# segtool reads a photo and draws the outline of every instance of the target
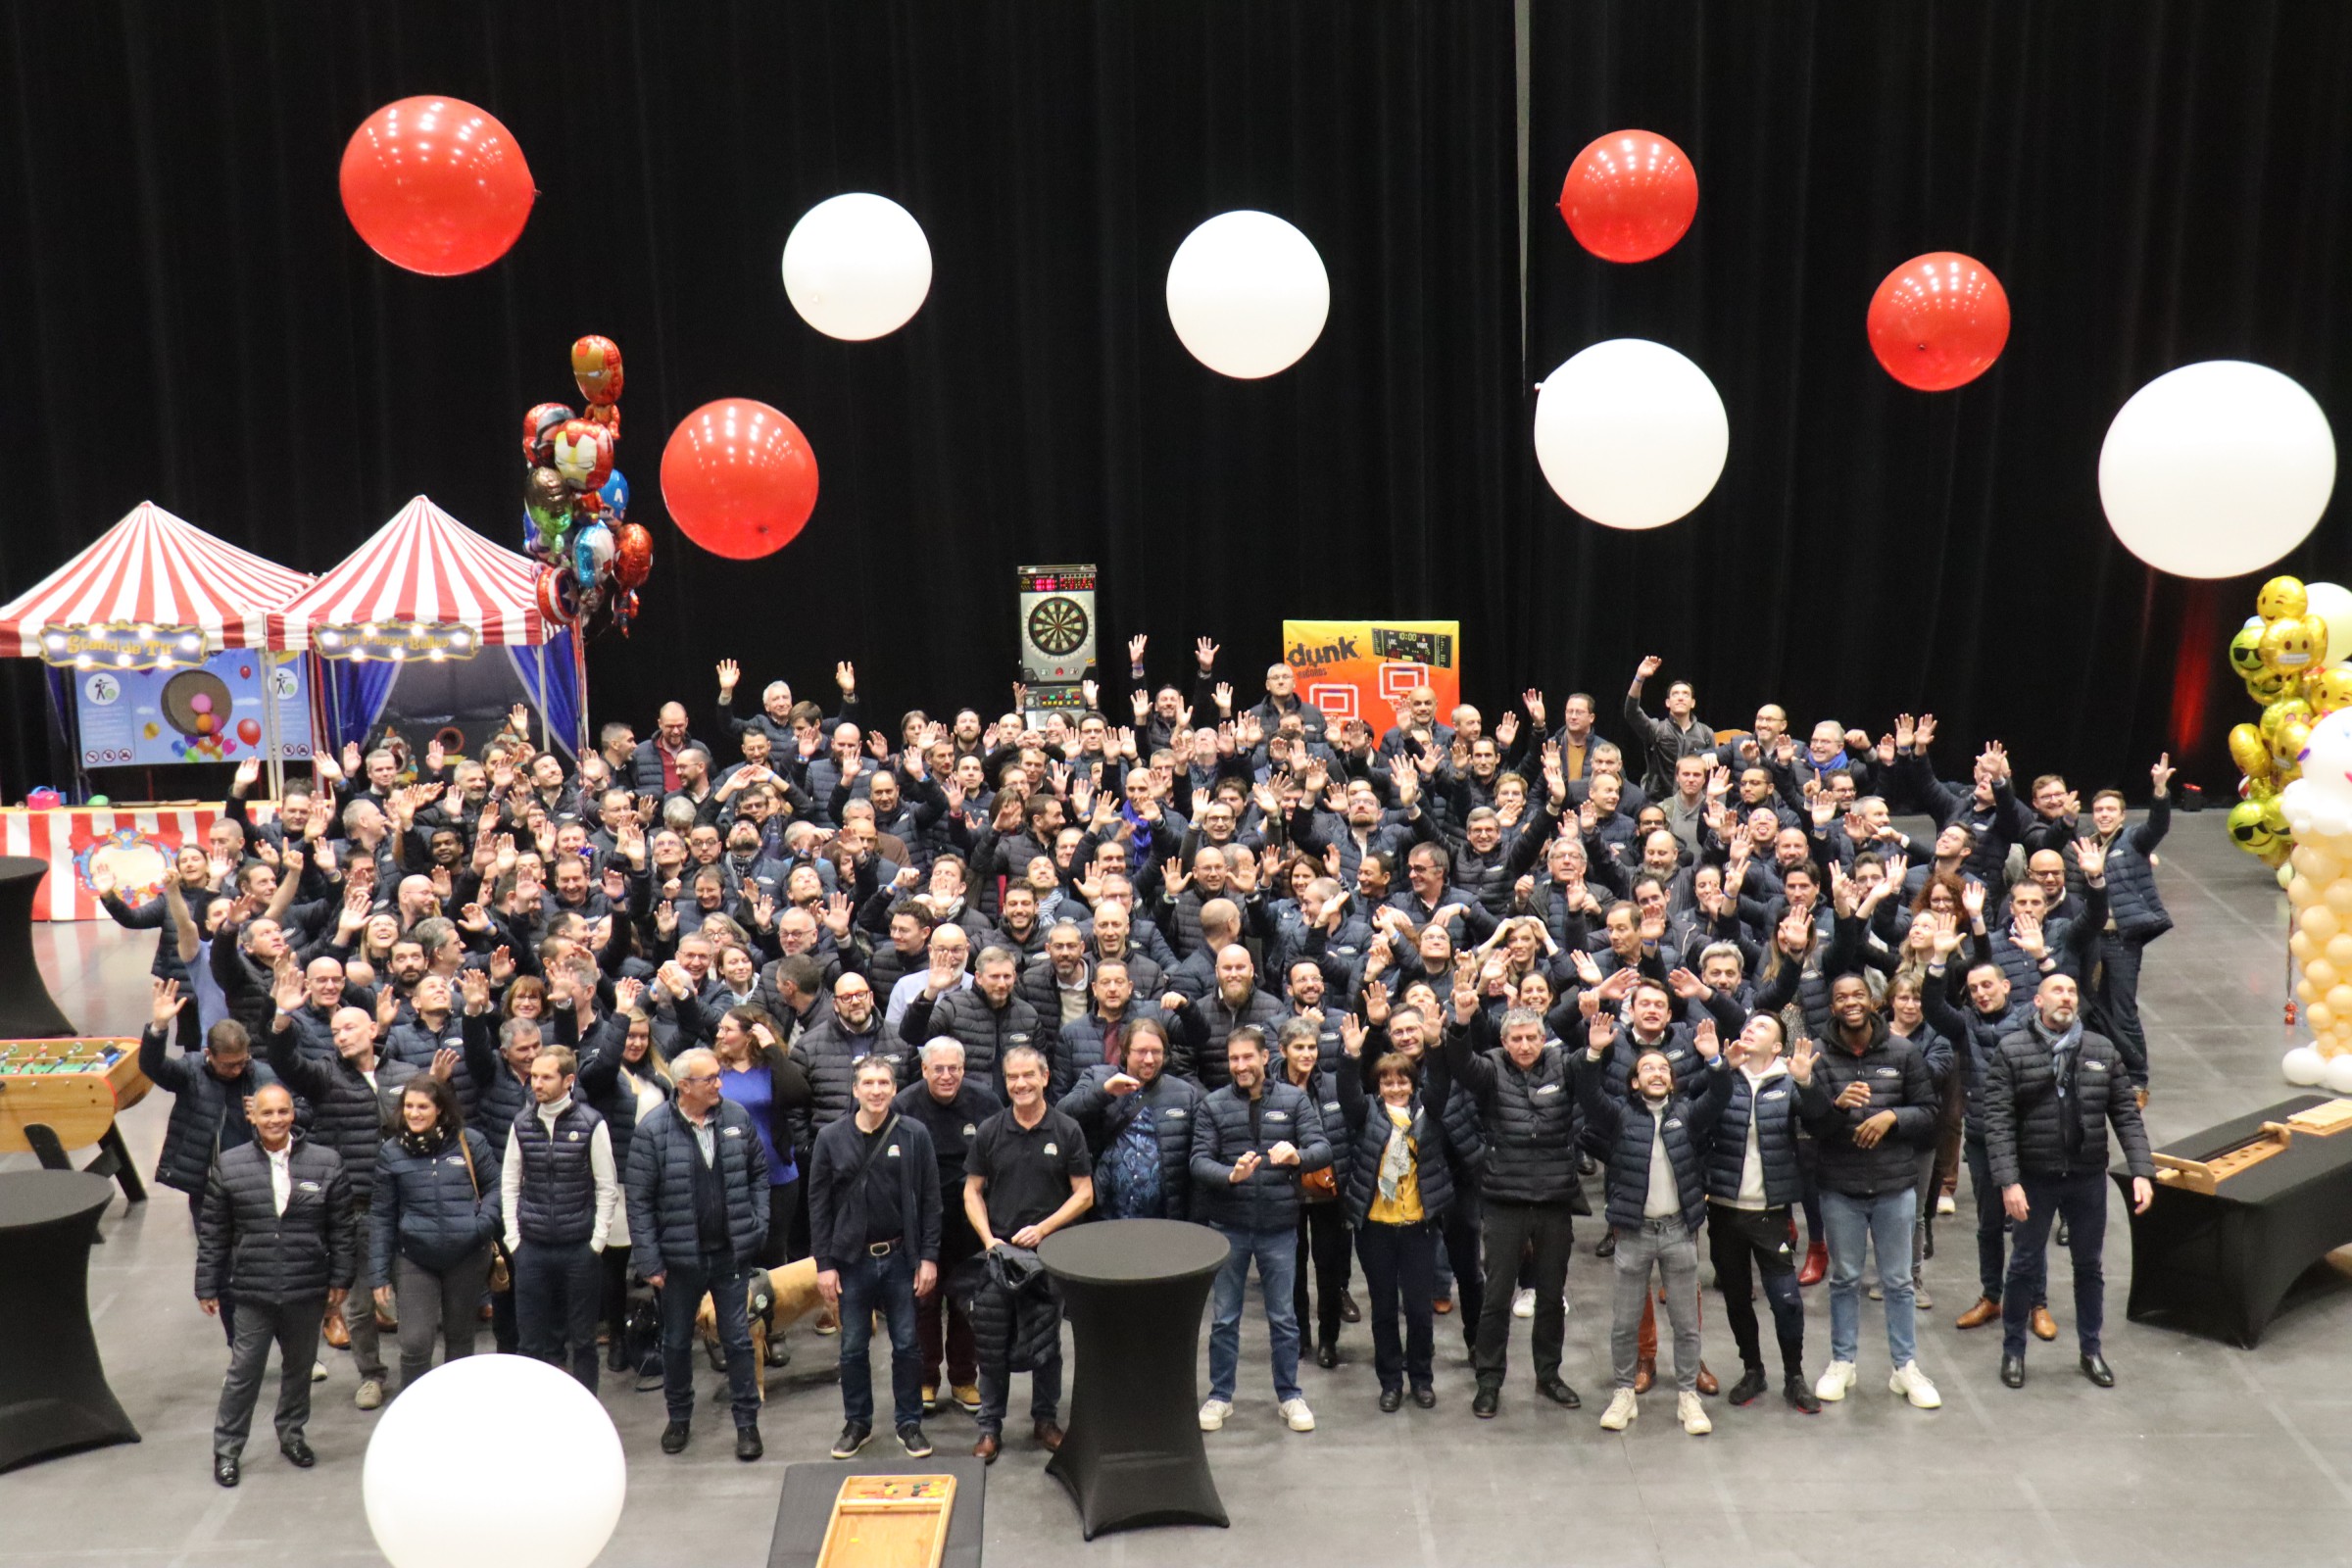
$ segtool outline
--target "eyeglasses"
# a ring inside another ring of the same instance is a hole
[[[678,1080],[680,1087],[716,1084],[720,1081],[720,1074],[713,1072],[710,1073],[688,1075]]]

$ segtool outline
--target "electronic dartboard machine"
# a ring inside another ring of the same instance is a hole
[[[1040,724],[1052,710],[1074,714],[1085,708],[1080,683],[1095,672],[1097,633],[1096,612],[1097,567],[1089,564],[1018,566],[1020,679],[1028,690],[1027,720]]]

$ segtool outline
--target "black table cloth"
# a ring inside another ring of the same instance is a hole
[[[114,1192],[106,1178],[82,1172],[31,1170],[0,1174],[0,1469],[86,1447],[140,1440],[107,1383],[88,1316],[86,1265],[99,1219]]]
[[[0,1038],[28,1039],[70,1037],[76,1032],[50,996],[35,960],[32,945],[32,906],[41,881],[51,868],[46,860],[22,857],[0,857]]]
[[[1212,1228],[1176,1221],[1136,1218],[1076,1226],[1048,1238],[1038,1250],[1039,1260],[1058,1284],[1074,1342],[1076,1360],[1065,1439],[1047,1469],[1070,1491],[1088,1540],[1105,1531],[1176,1523],[1230,1524],[1208,1467],[1199,1421],[1198,1354],[1201,1318],[1214,1276],[1229,1254],[1227,1240]]]
[[[2252,1348],[2299,1277],[2330,1250],[2352,1243],[2352,1130],[2323,1138],[2296,1134],[2288,1148],[2222,1181],[2212,1197],[2160,1181],[2149,1210],[2132,1218],[2133,1265],[2126,1315],[2132,1321],[2184,1329]],[[2161,1152],[2192,1159],[2256,1135],[2265,1121],[2283,1122],[2294,1113],[2328,1101],[2328,1096],[2305,1093],[2161,1149]],[[2110,1173],[2129,1198],[2131,1173],[2120,1165]]]

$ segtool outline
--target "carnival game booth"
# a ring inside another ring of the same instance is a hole
[[[318,730],[330,748],[370,745],[388,731],[399,734],[417,757],[437,738],[452,757],[478,753],[519,703],[531,712],[538,744],[577,755],[584,744],[585,677],[572,632],[539,599],[540,564],[490,541],[419,495],[357,551],[268,618],[268,646],[288,655],[313,654],[319,662]]]
[[[202,843],[220,806],[184,800],[162,805],[115,805],[88,788],[92,772],[105,781],[130,777],[152,795],[159,769],[260,759],[270,770],[274,798],[284,761],[306,762],[312,755],[309,686],[300,655],[271,655],[265,646],[269,616],[305,589],[312,579],[226,543],[150,502],[143,502],[93,543],[0,612],[0,657],[41,658],[53,712],[74,759],[76,788],[36,792],[36,806],[0,811],[0,854],[44,859],[51,868],[34,900],[34,919],[96,919],[102,912],[88,878],[102,862],[133,903],[153,893],[182,843]]]

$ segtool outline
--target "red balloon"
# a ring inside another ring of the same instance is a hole
[[[551,624],[568,626],[576,622],[579,612],[576,580],[569,566],[551,565],[542,568],[536,590],[537,602],[544,618]]]
[[[651,533],[641,524],[626,521],[615,533],[615,550],[612,564],[614,577],[623,589],[634,590],[648,579],[653,562],[653,543]]]
[[[689,538],[712,554],[739,560],[757,559],[780,549],[797,536],[813,510],[818,490],[817,465],[804,435],[789,417],[763,403],[748,399],[724,399],[701,406],[677,425],[663,451],[661,488],[670,515]]]
[[[2007,295],[1995,275],[1979,261],[1960,253],[1938,252],[1918,256],[1890,272],[1873,294],[1867,314],[1867,332],[1873,352],[1886,371],[1904,385],[1923,391],[1950,390],[1975,379],[1991,367],[2003,349],[2011,325]]]
[[[495,263],[516,241],[528,218],[536,191],[523,156],[509,129],[487,112],[454,98],[423,96],[399,100],[376,111],[354,133],[341,160],[340,188],[347,214],[362,238],[382,258],[408,270],[438,276],[467,273]]]
[[[1637,128],[1608,133],[1587,145],[1572,163],[1563,184],[1558,208],[1578,242],[1591,253],[1611,262],[1634,263],[1660,256],[1680,240],[1694,219],[1699,194],[1695,173],[1684,150],[1666,137]]]
[[[255,719],[249,717],[238,721],[237,733],[247,746],[257,746],[261,743],[263,735],[262,725]]]

